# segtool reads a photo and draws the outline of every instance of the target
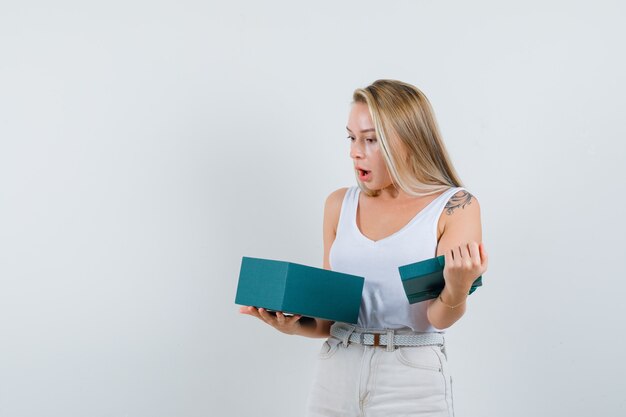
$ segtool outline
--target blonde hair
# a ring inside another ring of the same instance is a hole
[[[395,186],[411,196],[427,196],[445,190],[453,186],[463,186],[452,164],[445,147],[430,103],[424,94],[415,86],[396,80],[381,79],[364,88],[356,89],[353,94],[354,103],[361,102],[368,106],[386,164]],[[363,192],[371,196],[379,195],[379,191],[369,189],[359,180],[357,175],[357,183]]]

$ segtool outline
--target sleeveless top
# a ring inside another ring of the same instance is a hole
[[[378,241],[374,241],[364,236],[357,226],[356,215],[360,191],[359,186],[352,186],[346,192],[342,205],[335,239],[330,249],[329,260],[331,270],[360,276],[365,278],[357,326],[370,329],[401,329],[419,332],[434,332],[439,331],[429,323],[426,313],[429,300],[409,305],[397,267],[435,257],[436,255],[438,221],[450,197],[464,187],[452,187],[445,191],[414,216],[402,229]]]

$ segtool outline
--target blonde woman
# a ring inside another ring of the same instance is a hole
[[[453,416],[452,386],[447,361],[443,332],[464,315],[469,290],[473,281],[487,270],[487,255],[481,240],[480,207],[475,197],[463,188],[442,141],[430,103],[417,87],[395,80],[379,80],[364,88],[355,90],[346,130],[358,186],[339,189],[329,195],[325,204],[323,231],[324,241],[324,268],[366,277],[357,326],[317,319],[306,321],[297,315],[288,317],[279,312],[274,315],[261,308],[242,307],[240,312],[255,316],[284,333],[326,338],[319,355],[317,374],[312,385],[307,405],[307,416]],[[399,276],[398,266],[445,254],[444,289],[438,298],[414,304],[408,304]]]

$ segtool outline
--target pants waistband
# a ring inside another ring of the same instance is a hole
[[[350,343],[355,343],[363,345],[386,347],[386,351],[393,351],[396,347],[411,346],[433,346],[435,345],[444,346],[445,342],[443,334],[438,332],[429,332],[423,333],[406,330],[401,330],[387,329],[381,330],[365,329],[345,323],[335,322],[330,329],[330,335],[338,339],[346,346]]]

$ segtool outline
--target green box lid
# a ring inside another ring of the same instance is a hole
[[[445,283],[443,276],[443,271],[445,264],[445,258],[442,254],[441,256],[398,267],[404,289],[408,299],[411,304],[438,297],[444,287]],[[479,286],[482,286],[482,276],[479,276],[473,283],[468,294],[472,294]]]

